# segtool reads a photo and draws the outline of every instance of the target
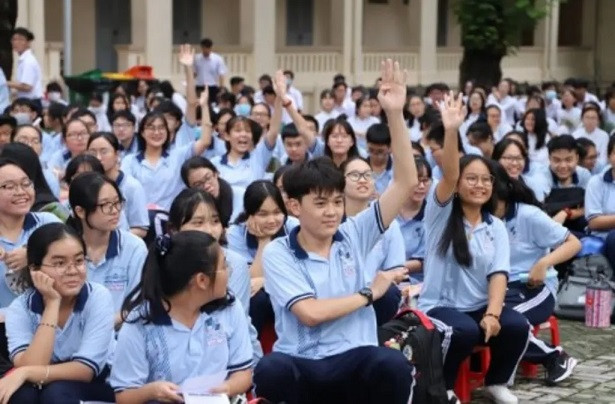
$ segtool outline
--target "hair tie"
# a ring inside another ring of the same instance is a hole
[[[155,242],[156,249],[157,249],[160,255],[164,257],[170,250],[172,246],[171,237],[167,234],[163,234],[165,235],[160,235],[156,237]]]

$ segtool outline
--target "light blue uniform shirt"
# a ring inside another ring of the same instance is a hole
[[[120,160],[123,160],[127,155],[131,155],[136,154],[139,152],[138,147],[138,143],[137,136],[138,135],[134,134],[130,144],[127,148],[120,144],[119,150]]]
[[[610,165],[609,168],[602,173],[596,175],[591,178],[588,183],[585,194],[585,216],[588,221],[598,216],[607,215],[615,215],[615,183]],[[608,231],[592,231],[591,234],[605,239]]]
[[[135,178],[120,171],[116,183],[120,190],[122,195],[126,202],[123,211],[124,215],[122,216],[126,221],[125,225],[129,228],[149,228],[150,222],[147,206],[146,195],[143,186]]]
[[[143,240],[127,231],[119,230],[114,230],[110,235],[108,247],[105,255],[101,261],[96,264],[87,259],[87,266],[88,280],[105,286],[110,292],[112,296],[114,311],[118,313],[124,300],[127,296],[139,283],[148,251]]]
[[[405,263],[404,244],[404,240],[400,230],[399,224],[394,220],[387,230],[383,234],[368,254],[365,265],[367,274],[371,274],[372,278],[376,276],[377,272],[403,267]]]
[[[510,205],[504,219],[510,242],[510,269],[509,282],[519,281],[520,274],[527,274],[538,260],[548,254],[550,249],[556,248],[566,240],[569,234],[568,229],[556,222],[540,209],[534,206],[520,203]],[[554,296],[557,290],[557,271],[550,266],[545,279],[545,284]]]
[[[556,175],[553,173],[548,165],[546,166],[542,165],[538,170],[537,168],[536,176],[540,176],[540,180],[544,182],[548,187],[548,191],[546,195],[550,194],[551,190],[554,188],[563,188]],[[577,166],[572,176],[572,185],[569,187],[577,187],[586,188],[588,182],[591,177],[590,171],[583,167]]]
[[[47,167],[52,170],[57,172],[64,173],[68,164],[72,158],[71,154],[69,150],[63,147],[63,148],[56,150],[49,158],[47,162]]]
[[[424,261],[425,255],[425,245],[426,241],[424,225],[423,224],[426,203],[424,200],[421,208],[417,214],[414,217],[407,220],[398,215],[395,221],[398,223],[403,238],[404,244],[405,257],[406,261],[411,260],[415,260]],[[412,282],[423,282],[423,270],[410,274]]]
[[[216,374],[220,372],[231,373],[251,368],[253,355],[245,313],[241,303],[237,301],[225,308],[208,313],[202,312],[191,329],[167,315],[162,316],[147,325],[140,321],[133,323],[124,323],[119,333],[115,357],[123,360],[116,360],[111,370],[110,383],[117,393],[128,389],[141,387],[148,383],[162,380],[179,384],[192,377]]]
[[[59,199],[60,195],[60,185],[59,181],[57,177],[53,172],[52,170],[48,169],[43,169],[43,175],[45,180],[49,187],[49,188],[54,196]]]
[[[4,111],[10,104],[10,92],[4,72],[1,68],[0,70],[0,114],[4,112]]]
[[[229,226],[226,232],[226,236],[228,243],[228,248],[238,253],[251,264],[255,256],[258,248],[258,242],[257,238],[248,232],[246,222],[235,224]],[[299,221],[294,217],[288,216],[285,223],[273,238],[283,237],[289,234],[291,230],[299,225]]]
[[[46,166],[52,155],[59,150],[64,149],[64,142],[61,133],[52,133],[42,132],[42,150],[41,154],[40,159],[44,166]]]
[[[264,179],[266,169],[272,156],[273,148],[270,148],[264,138],[256,146],[252,152],[248,152],[234,164],[228,160],[228,153],[221,156],[214,157],[211,161],[219,172],[220,177],[227,181],[232,186],[239,186],[246,187],[256,180]]]
[[[291,311],[293,305],[302,300],[310,298],[324,299],[344,297],[355,293],[370,283],[373,278],[365,263],[369,253],[380,239],[385,230],[380,213],[379,203],[375,202],[367,209],[342,223],[333,238],[329,257],[325,258],[313,253],[304,251],[296,238],[301,228],[297,227],[286,237],[277,239],[268,244],[263,254],[265,281],[265,288],[269,293],[275,316],[275,327],[278,337],[273,350],[293,356],[311,359],[320,359],[341,353],[360,346],[374,346],[378,344],[377,338],[375,312],[372,306],[361,308],[340,318],[312,327],[304,325]]]
[[[424,285],[418,303],[419,309],[426,312],[435,307],[447,307],[466,312],[476,311],[487,305],[489,276],[500,272],[508,275],[510,264],[510,255],[508,235],[505,226],[502,221],[487,213],[483,214],[482,222],[473,228],[465,219],[464,226],[472,259],[470,267],[462,267],[456,260],[450,246],[445,256],[441,256],[438,251],[439,243],[448,228],[448,221],[452,211],[453,197],[442,203],[437,200],[435,191],[438,186],[434,185],[427,196],[424,221],[426,236],[426,255],[424,263]]]
[[[121,168],[124,173],[130,175],[140,182],[145,191],[147,204],[157,206],[162,209],[168,211],[172,202],[179,192],[185,187],[180,176],[181,165],[188,159],[194,155],[194,142],[180,147],[178,147],[173,150],[165,151],[155,165],[150,164],[145,158],[143,152],[133,155],[129,155],[124,158],[121,164]]]
[[[543,202],[550,192],[551,190],[551,185],[549,181],[543,177],[545,176],[528,173],[526,174],[521,174],[520,178],[533,192],[538,201]]]
[[[218,137],[217,133],[212,133],[212,142],[210,145],[201,156],[210,160],[217,156],[221,156],[227,153],[227,150],[225,141]],[[195,129],[196,138],[200,139],[202,132],[200,126]]]
[[[42,226],[49,223],[56,223],[61,221],[55,215],[45,212],[31,212],[26,215],[24,221],[22,231],[18,239],[14,242],[5,238],[4,236],[0,236],[0,248],[7,252],[14,250],[20,247],[25,247],[31,234],[37,229]],[[4,281],[0,282],[0,307],[7,307],[14,299],[18,294],[8,286],[7,282],[11,282],[7,278],[7,267],[4,261],[0,261],[0,275]],[[10,279],[16,278],[18,274],[14,274]]]
[[[374,185],[378,195],[382,195],[382,194],[386,189],[391,181],[393,177],[393,162],[391,157],[389,157],[386,167],[384,171],[380,173],[373,173]]]
[[[72,312],[63,328],[56,328],[51,364],[73,361],[79,362],[91,368],[95,376],[101,373],[113,353],[114,343],[114,320],[113,305],[110,293],[102,285],[86,282],[79,293]],[[11,362],[18,353],[25,351],[31,343],[41,320],[44,308],[44,302],[41,294],[35,289],[29,289],[12,302],[7,310],[6,317],[6,329]]]

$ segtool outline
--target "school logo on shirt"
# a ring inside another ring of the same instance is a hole
[[[222,344],[226,341],[226,336],[219,323],[212,318],[211,318],[206,321],[205,326],[206,342],[208,346],[214,346]]]
[[[125,288],[128,281],[127,277],[122,274],[111,274],[106,277],[104,284],[106,288],[110,291],[115,291],[122,292]]]
[[[354,259],[353,258],[349,251],[344,251],[340,250],[338,254],[339,254],[341,262],[342,270],[344,275],[349,277],[354,276],[356,272]]]

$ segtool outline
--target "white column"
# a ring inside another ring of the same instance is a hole
[[[153,66],[155,77],[162,79],[171,79],[173,75],[173,64],[176,58],[173,54],[172,31],[172,14],[173,16],[172,0],[145,0],[145,26],[144,47],[145,59],[147,64]]]
[[[419,66],[418,79],[419,83],[425,85],[437,80],[438,75],[437,68],[437,22],[438,0],[420,0],[420,23],[419,46]]]
[[[554,72],[558,67],[558,45],[559,23],[559,12],[560,8],[559,1],[550,1],[549,28],[549,41],[547,45],[549,51],[547,61],[548,70],[550,77],[548,78],[553,78]]]
[[[342,73],[349,81],[353,70],[353,61],[352,57],[353,53],[353,44],[352,40],[353,32],[353,5],[357,1],[349,0],[343,0],[342,9],[343,7],[342,16],[343,20],[342,27],[343,25],[342,38]]]
[[[253,40],[253,78],[248,78],[249,82],[255,83],[258,77],[264,73],[273,74],[277,68],[276,63],[276,13],[276,0],[259,0],[257,5],[254,8],[253,19],[254,23]]]
[[[353,12],[353,50],[352,54],[353,58],[353,70],[355,81],[362,75],[363,67],[363,46],[362,42],[363,36],[363,0],[355,1],[355,6]]]

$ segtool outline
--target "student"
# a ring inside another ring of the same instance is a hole
[[[17,125],[28,124],[37,124],[38,117],[39,111],[36,105],[34,105],[32,99],[20,97],[15,99],[11,104],[9,114],[15,118],[17,122]]]
[[[26,245],[32,233],[42,225],[53,222],[59,222],[58,218],[53,214],[45,212],[30,212],[36,200],[34,182],[20,166],[18,162],[3,156],[0,161],[0,276],[6,279],[0,283],[0,308],[6,308],[22,290],[19,286],[19,272],[27,265],[26,258],[27,250]]]
[[[563,88],[561,95],[561,109],[558,110],[557,117],[560,127],[560,133],[572,133],[581,125],[581,109],[575,106],[576,99],[575,98],[574,90],[570,88]]]
[[[11,137],[13,132],[17,126],[17,122],[15,118],[9,115],[0,115],[0,147],[1,147],[11,142]]]
[[[55,152],[63,147],[64,143],[63,144],[62,134],[64,125],[63,116],[66,106],[58,102],[51,102],[47,108],[43,111],[43,127],[42,144],[41,161],[46,162],[51,156]]]
[[[481,91],[475,90],[470,94],[468,99],[467,106],[468,111],[465,119],[462,125],[459,130],[462,140],[467,140],[467,134],[469,127],[479,120],[479,119],[483,121],[486,119],[485,104],[485,99],[483,94]]]
[[[507,123],[510,125],[514,125],[515,121],[515,115],[517,100],[509,94],[512,94],[511,87],[511,82],[507,79],[502,79],[495,90],[488,96],[486,104],[489,105],[494,104],[498,104],[503,113],[502,120]]]
[[[262,260],[262,256],[264,249],[273,239],[287,235],[297,224],[296,218],[289,221],[284,201],[280,192],[271,181],[258,180],[248,186],[244,195],[244,212],[239,215],[235,224],[230,226],[227,233],[229,248],[242,256],[251,266],[251,281],[252,297],[250,307],[250,314],[253,323],[260,336],[265,325],[273,322],[273,314],[269,297],[263,288],[264,282]]]
[[[453,389],[461,361],[470,355],[477,344],[488,344],[491,351],[491,363],[485,379],[485,392],[498,403],[518,403],[517,398],[507,387],[526,348],[530,330],[526,319],[519,313],[503,305],[510,265],[509,256],[508,236],[504,224],[489,213],[494,179],[488,160],[478,156],[468,155],[460,159],[447,158],[442,161],[443,178],[429,193],[425,210],[426,251],[434,252],[426,255],[424,263],[424,284],[417,306],[433,319],[435,324],[444,335],[444,379],[450,398],[454,397]],[[445,134],[443,155],[454,156],[458,149],[458,128],[464,119],[461,95],[456,98],[451,95],[440,106]]]
[[[609,140],[609,135],[599,127],[600,121],[600,111],[592,106],[585,106],[582,111],[581,116],[582,126],[572,133],[572,136],[576,139],[584,137],[593,141],[596,146],[598,154],[597,164],[599,169],[605,166],[608,160],[607,147]]]
[[[605,241],[604,253],[608,260],[612,268],[615,268],[615,162],[615,136],[611,136],[607,147],[609,163],[608,167],[603,173],[593,176],[589,181],[586,189],[585,198],[585,216],[588,222],[588,228],[592,234],[603,238]]]
[[[517,140],[512,137],[507,137],[498,142],[495,147],[492,155],[492,159],[502,165],[510,177],[521,182],[530,188],[539,202],[543,202],[550,190],[549,182],[543,179],[542,175],[532,175],[529,168],[530,162],[525,146]]]
[[[257,332],[249,318],[251,291],[249,261],[226,246],[225,230],[222,225],[215,201],[211,195],[200,189],[184,189],[173,201],[169,214],[168,229],[171,234],[180,231],[196,230],[204,232],[212,236],[222,245],[229,273],[228,278],[228,288],[241,303],[246,316],[249,320],[250,332],[254,354],[254,364],[263,356],[261,345],[257,338]]]
[[[115,327],[119,328],[121,321],[120,309],[123,301],[131,290],[137,286],[141,279],[141,273],[147,252],[144,242],[138,237],[126,231],[118,229],[120,214],[124,205],[124,200],[117,184],[111,179],[95,172],[81,173],[71,183],[69,193],[69,202],[74,215],[67,221],[82,237],[86,246],[86,259],[88,280],[105,286],[110,292],[112,296],[115,315]]]
[[[7,86],[12,90],[17,91],[17,97],[24,97],[30,99],[38,105],[38,109],[42,108],[41,99],[43,97],[42,78],[41,69],[31,49],[31,44],[34,39],[33,33],[27,29],[22,27],[16,27],[11,38],[11,44],[14,51],[18,53],[17,69],[14,81],[7,81]]]
[[[602,167],[597,166],[598,153],[595,143],[591,140],[585,137],[581,137],[576,139],[577,144],[578,148],[579,158],[579,165],[585,168],[593,174],[598,174],[601,170]]]
[[[108,132],[96,132],[89,138],[87,153],[99,159],[105,171],[105,175],[116,183],[124,196],[125,203],[122,218],[127,221],[121,224],[121,228],[126,229],[137,236],[143,238],[147,233],[150,223],[145,196],[145,192],[142,185],[136,179],[120,170],[118,163],[120,159],[119,152],[120,145],[116,137],[112,134]]]
[[[123,159],[126,155],[138,153],[138,141],[135,133],[136,117],[129,111],[125,110],[123,111],[119,111],[112,116],[110,120],[113,134],[117,139],[119,143],[120,158]]]
[[[603,129],[607,132],[611,132],[615,127],[615,87],[611,87],[606,90],[604,98],[604,104],[605,108],[602,114],[604,124]]]
[[[482,156],[482,151],[471,144],[463,145],[460,135],[457,143],[457,154],[450,156],[445,155],[443,151],[445,136],[445,129],[440,121],[430,127],[426,136],[426,138],[430,152],[430,156],[435,163],[431,165],[434,167],[433,174],[433,180],[440,180],[442,176],[442,168],[445,160],[449,158],[457,160],[468,154]]]
[[[466,133],[467,141],[470,145],[479,149],[484,157],[489,158],[492,156],[495,144],[493,133],[490,126],[485,121],[477,121],[470,125]]]
[[[381,122],[383,122],[384,113],[380,104],[377,97],[377,89],[371,89],[369,93],[369,99],[371,112],[371,116],[378,119]]]
[[[71,118],[66,124],[62,136],[65,146],[64,148],[58,150],[52,155],[47,163],[47,167],[51,169],[55,173],[58,178],[62,178],[69,162],[72,158],[85,152],[87,148],[87,143],[91,133],[86,123],[78,118]]]
[[[404,241],[405,261],[404,266],[408,271],[411,283],[418,283],[423,281],[423,262],[425,258],[425,230],[423,222],[425,210],[425,199],[432,182],[431,177],[432,171],[431,167],[423,157],[415,157],[414,159],[417,167],[418,183],[410,197],[405,200],[396,219]]]
[[[215,166],[207,159],[201,156],[197,156],[189,159],[181,166],[181,177],[184,183],[188,188],[199,189],[205,191],[213,197],[215,201],[220,220],[224,228],[227,228],[232,221],[243,211],[243,197],[245,190],[241,187],[231,187],[225,180],[221,178]]]
[[[181,231],[173,235],[160,237],[149,252],[144,269],[141,287],[136,289],[124,306],[122,312],[127,313],[124,324],[119,333],[115,357],[123,359],[115,362],[111,374],[110,382],[115,391],[117,403],[149,402],[150,400],[183,402],[183,398],[179,394],[180,385],[188,379],[200,376],[210,376],[222,372],[227,376],[222,384],[213,388],[211,392],[233,396],[247,392],[252,383],[252,352],[246,317],[240,302],[228,294],[227,285],[228,274],[223,251],[212,236],[201,231]]]
[[[105,172],[101,162],[98,158],[89,154],[83,154],[76,157],[70,161],[68,165],[65,174],[64,181],[69,187],[72,182],[72,180],[80,174],[87,172],[95,172],[104,175]]]
[[[79,403],[83,401],[113,401],[113,391],[105,381],[109,371],[107,364],[112,354],[111,349],[113,338],[113,316],[111,295],[102,285],[86,282],[86,270],[85,245],[77,233],[69,227],[60,223],[46,225],[34,231],[28,242],[27,266],[21,273],[26,291],[14,301],[7,310],[6,319],[8,346],[14,370],[0,380],[0,398],[3,402],[18,403]]]
[[[358,148],[355,133],[351,126],[344,117],[338,117],[333,121],[328,123],[323,130],[323,139],[325,144],[324,155],[332,159],[336,166],[341,166],[341,164],[349,158],[356,157],[361,155]]]
[[[520,120],[523,133],[527,136],[528,142],[528,153],[531,162],[535,164],[547,165],[549,160],[547,147],[548,137],[548,130],[545,112],[540,109],[528,109]]]
[[[347,97],[348,86],[344,81],[339,81],[334,83],[331,90],[333,97],[333,111],[339,115],[344,115],[348,118],[355,115],[355,111],[356,105],[351,99]]]
[[[494,162],[495,181],[494,190],[496,201],[495,215],[505,222],[510,242],[510,271],[505,301],[505,305],[524,315],[533,327],[545,322],[553,313],[558,285],[557,273],[553,266],[567,261],[575,256],[581,249],[581,242],[560,224],[554,221],[544,212],[530,189],[518,181],[510,178],[502,166]],[[559,347],[553,347],[531,335],[529,344],[524,356],[524,360],[545,365],[546,371],[546,379],[548,386],[560,382],[570,376],[577,362]]]
[[[130,111],[130,103],[126,95],[122,94],[115,93],[110,96],[108,102],[106,110],[106,117],[109,124],[111,124],[112,117],[117,113],[121,111]]]
[[[356,114],[347,120],[352,127],[357,139],[357,146],[362,149],[366,149],[366,135],[368,128],[375,124],[380,123],[380,119],[371,116],[371,107],[369,99],[366,97],[361,97],[355,102],[356,106]]]
[[[343,195],[345,184],[344,176],[329,159],[320,158],[293,167],[283,175],[284,188],[288,195],[292,213],[299,218],[300,224],[286,237],[271,241],[264,252],[265,287],[270,294],[275,313],[277,339],[273,352],[262,359],[256,367],[254,377],[257,395],[274,402],[300,403],[315,402],[351,402],[358,401],[374,403],[407,403],[412,389],[412,365],[400,352],[377,346],[376,322],[372,302],[378,300],[388,290],[397,271],[380,272],[371,279],[364,265],[368,253],[391,223],[416,182],[416,171],[414,163],[404,158],[412,153],[402,112],[406,97],[405,73],[389,60],[384,63],[379,98],[390,124],[395,175],[389,187],[371,207],[340,225],[344,211]]]
[[[23,144],[29,146],[36,154],[37,163],[29,159],[28,164],[34,165],[29,169],[34,170],[35,165],[36,166],[40,167],[45,180],[50,190],[53,194],[55,198],[59,198],[60,194],[60,184],[58,179],[51,169],[45,168],[43,169],[41,160],[42,152],[43,135],[39,129],[32,125],[20,125],[13,133],[11,136],[11,142]],[[11,146],[7,145],[5,148]]]
[[[363,211],[368,209],[375,191],[375,185],[373,177],[373,172],[368,162],[360,157],[355,157],[344,162],[341,169],[345,177],[344,202],[345,208],[345,216],[342,222],[351,217],[355,217]],[[387,271],[393,269],[400,269],[404,267],[405,260],[404,253],[404,241],[397,222],[393,221],[382,237],[370,251],[365,260],[365,270],[369,279],[375,277],[378,271]],[[377,324],[380,326],[393,318],[399,308],[401,297],[399,289],[393,283],[383,297],[374,303]],[[401,271],[400,280],[405,276],[405,271]]]
[[[502,114],[500,108],[496,103],[487,107],[485,111],[487,122],[492,130],[494,139],[496,143],[500,141],[504,136],[508,132],[512,131],[512,126],[505,122],[503,122],[501,118]]]
[[[410,139],[416,142],[420,141],[422,137],[422,130],[420,122],[420,118],[425,114],[426,107],[424,102],[422,98],[418,95],[414,94],[409,97],[408,108],[410,114],[410,118],[408,122]]]
[[[549,166],[540,170],[541,179],[548,184],[545,201],[545,209],[555,220],[581,236],[587,224],[584,218],[583,198],[584,190],[591,176],[590,172],[582,167],[578,166],[578,152],[575,139],[570,135],[561,135],[552,139],[548,144],[549,158]],[[563,196],[560,190],[567,190]]]
[[[388,186],[393,176],[392,168],[393,164],[391,157],[391,139],[388,125],[384,124],[374,124],[368,128],[366,136],[367,140],[368,161],[372,171],[372,177],[374,181],[375,191],[380,196]]]

